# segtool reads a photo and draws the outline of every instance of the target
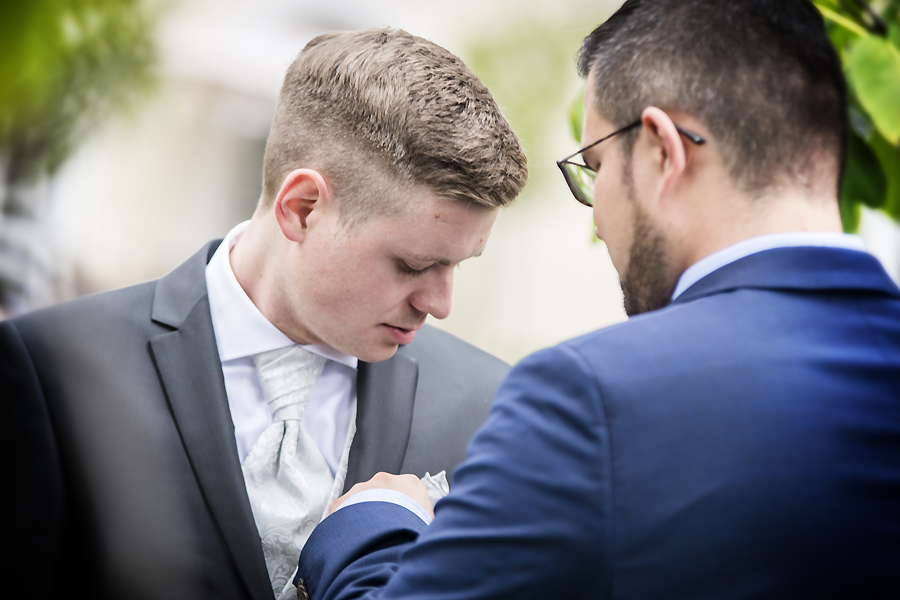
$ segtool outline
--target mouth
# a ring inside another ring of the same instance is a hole
[[[392,339],[399,345],[404,345],[413,341],[417,329],[421,327],[421,324],[413,328],[404,328],[383,323],[379,326],[385,330]]]

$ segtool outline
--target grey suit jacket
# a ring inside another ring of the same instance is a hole
[[[217,245],[214,241],[161,280],[73,301],[0,324],[0,417],[5,479],[14,489],[4,500],[3,587],[33,598],[51,594],[72,577],[82,590],[94,586],[100,596],[272,598],[260,542],[245,489],[209,311],[204,270]],[[424,473],[451,470],[463,459],[468,440],[486,417],[492,396],[508,368],[504,363],[443,332],[427,327],[387,362],[359,365],[357,431],[351,450],[346,486],[368,479],[378,471]]]

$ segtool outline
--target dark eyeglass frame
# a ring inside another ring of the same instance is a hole
[[[589,166],[571,161],[571,159],[594,147],[602,142],[621,134],[641,125],[643,120],[639,119],[582,148],[570,155],[556,162],[570,190],[577,201],[582,204],[589,207],[593,207],[593,195],[580,186],[573,173],[566,169],[566,165],[580,169],[593,181],[596,171]],[[696,145],[702,145],[707,141],[697,134],[682,128],[676,124],[675,127],[678,132]]]

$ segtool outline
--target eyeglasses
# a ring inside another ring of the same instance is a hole
[[[602,142],[641,125],[643,121],[637,120],[586,146],[574,153],[560,160],[556,163],[562,173],[569,188],[577,201],[589,207],[593,205],[595,170],[585,164],[574,163],[570,160]],[[706,140],[700,136],[675,125],[677,131],[695,144],[700,145],[704,144]]]

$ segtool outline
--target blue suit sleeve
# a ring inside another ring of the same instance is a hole
[[[300,572],[313,598],[415,598],[596,598],[608,595],[611,542],[611,466],[608,432],[597,382],[587,362],[572,347],[564,346],[530,356],[514,369],[499,390],[488,421],[470,445],[467,459],[456,472],[452,493],[437,504],[435,520],[414,543],[409,527],[397,515],[400,507],[355,505],[336,512],[315,531],[301,554]]]

